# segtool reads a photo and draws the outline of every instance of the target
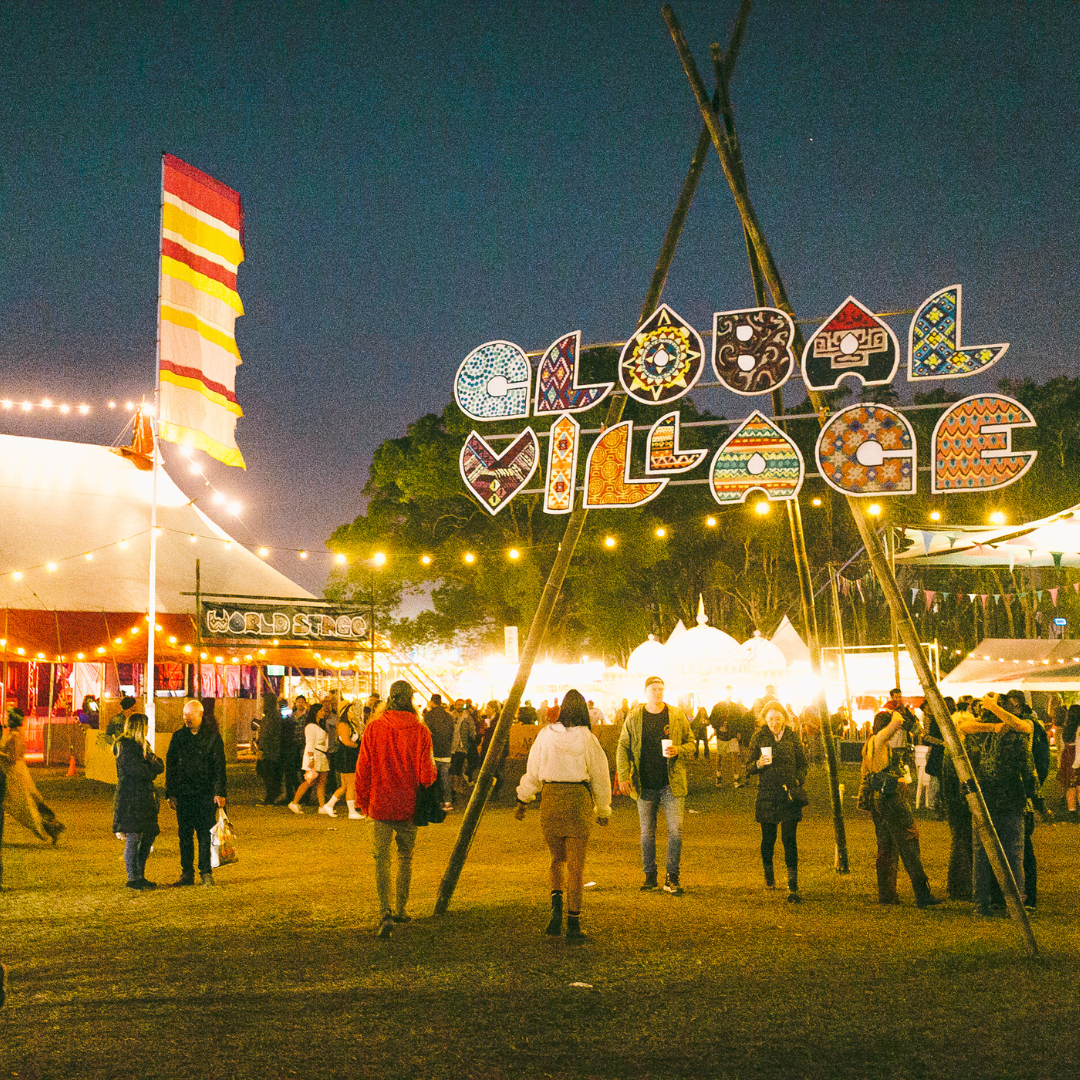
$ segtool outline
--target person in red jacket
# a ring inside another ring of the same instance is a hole
[[[376,885],[380,907],[380,922],[375,934],[381,938],[390,938],[394,924],[409,921],[405,912],[411,881],[411,867],[417,829],[414,820],[417,784],[432,785],[437,775],[433,758],[431,732],[420,722],[412,703],[415,690],[407,681],[399,680],[392,684],[385,710],[374,714],[362,737],[355,773],[356,806],[374,822],[374,853]],[[391,866],[391,841],[396,835],[398,866],[395,908],[390,903]]]

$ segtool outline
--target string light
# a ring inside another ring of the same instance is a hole
[[[662,526],[655,529],[655,536],[660,539],[664,539],[667,535],[667,530]]]
[[[508,554],[511,560],[517,560],[520,556],[520,551],[515,548],[511,548]]]
[[[421,556],[421,563],[426,566],[431,564],[432,560],[430,555],[425,554]]]
[[[706,520],[706,524],[708,528],[713,528],[717,526],[717,519],[713,516],[708,516]]]
[[[612,536],[609,535],[605,537],[604,544],[606,548],[611,549],[616,546],[616,539]]]
[[[765,500],[761,500],[756,503],[754,508],[757,515],[762,516],[767,515],[770,511],[770,504]]]
[[[466,552],[464,556],[464,561],[468,564],[472,564],[475,560],[475,555],[471,552]]]
[[[822,500],[820,497],[816,497],[811,500],[812,507],[822,507]]]

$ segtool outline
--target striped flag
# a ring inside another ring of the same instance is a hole
[[[234,334],[235,318],[244,311],[236,286],[237,266],[244,260],[243,210],[240,195],[220,182],[170,154],[163,155],[161,247],[161,295],[159,317],[159,438],[194,447],[227,464],[246,467],[235,441],[235,425],[242,412],[235,395],[235,370],[241,361]]]

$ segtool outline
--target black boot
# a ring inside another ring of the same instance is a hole
[[[797,869],[789,868],[787,876],[788,880],[788,888],[789,892],[787,898],[788,903],[801,903],[801,897],[798,891],[798,886]]]
[[[567,942],[571,944],[584,942],[588,940],[588,936],[581,931],[580,924],[580,913],[568,912],[566,935]]]
[[[928,879],[924,878],[920,884],[915,888],[916,902],[916,907],[922,909],[938,905],[943,901],[933,896],[930,889]]]
[[[772,864],[763,864],[765,887],[768,889],[775,889],[775,883],[774,870]]]
[[[545,931],[546,935],[557,936],[562,933],[563,901],[563,895],[561,890],[553,890],[551,894],[551,917]]]

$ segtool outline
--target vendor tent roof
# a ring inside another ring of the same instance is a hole
[[[1050,516],[1020,525],[987,527],[953,526],[930,529],[905,528],[902,534],[912,545],[896,555],[896,562],[916,566],[995,566],[999,565],[1039,567],[1080,566],[1080,504]]]
[[[789,666],[796,663],[804,663],[809,664],[811,659],[809,649],[798,633],[789,619],[785,614],[771,640],[772,644],[776,646],[784,656]]]
[[[1006,691],[1011,688],[1035,691],[1080,690],[1080,639],[984,639],[961,663],[939,682],[941,693],[954,696],[966,693],[975,694],[990,690]]]

